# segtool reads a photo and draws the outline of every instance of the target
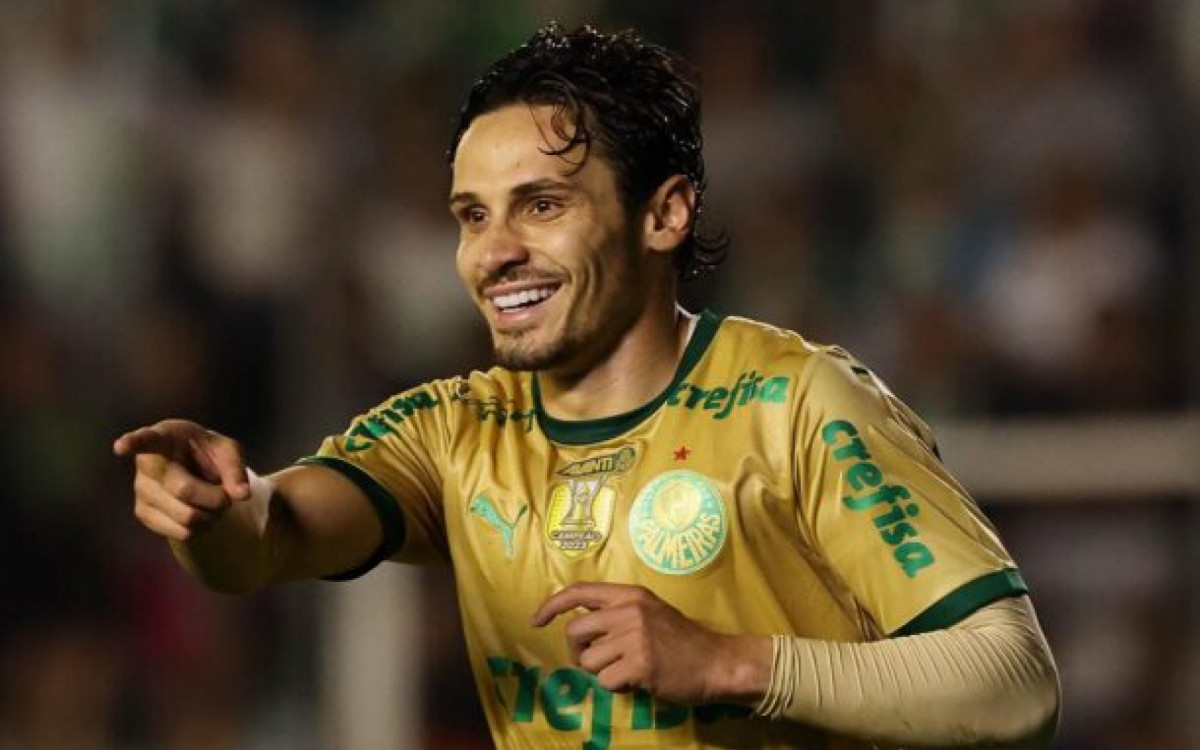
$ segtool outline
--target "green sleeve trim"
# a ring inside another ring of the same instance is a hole
[[[724,316],[706,309],[699,315],[696,328],[684,351],[672,381],[664,391],[651,401],[631,411],[614,416],[591,420],[563,420],[550,416],[543,407],[537,373],[532,376],[532,394],[538,421],[544,433],[554,442],[565,445],[584,445],[602,442],[624,434],[645,420],[659,409],[705,354],[715,336]]]
[[[363,564],[344,572],[326,577],[329,581],[348,581],[362,576],[392,556],[403,545],[406,535],[405,522],[400,506],[393,496],[371,475],[359,467],[343,459],[326,456],[311,456],[297,462],[302,465],[321,466],[338,472],[355,484],[364,494],[378,515],[382,527],[383,537],[379,547]]]
[[[960,587],[937,602],[891,634],[893,637],[911,635],[947,628],[957,623],[980,608],[997,600],[1028,593],[1028,587],[1020,573],[1014,569],[1006,569],[982,576]]]

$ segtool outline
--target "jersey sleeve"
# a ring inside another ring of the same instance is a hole
[[[418,387],[395,396],[354,419],[344,434],[326,437],[315,455],[300,460],[300,464],[322,466],[339,472],[360,488],[379,516],[383,530],[383,539],[378,550],[362,565],[330,579],[345,580],[361,576],[388,558],[408,562],[424,562],[448,558],[442,503],[442,483],[439,458],[446,444],[446,395],[436,383]]]
[[[794,414],[798,455],[795,464],[801,529],[861,607],[887,635],[904,635],[948,627],[987,603],[1026,592],[1025,584],[989,521],[941,463],[928,427],[875,376],[843,352],[837,349],[815,353],[802,372]]]

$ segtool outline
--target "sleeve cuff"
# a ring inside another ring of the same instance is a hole
[[[889,635],[893,637],[905,636],[948,628],[984,606],[1000,599],[1028,593],[1028,587],[1018,570],[1005,569],[987,574],[963,585],[926,609],[914,618]]]
[[[356,465],[339,458],[327,456],[313,456],[299,460],[298,465],[321,466],[338,472],[357,486],[364,494],[379,517],[383,535],[380,545],[372,555],[362,564],[344,572],[325,577],[328,581],[348,581],[362,576],[396,553],[403,545],[406,535],[405,522],[399,503],[374,477]]]

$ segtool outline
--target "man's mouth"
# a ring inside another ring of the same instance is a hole
[[[553,296],[560,287],[557,283],[543,286],[529,288],[490,296],[490,300],[497,310],[502,313],[510,313],[534,308]]]

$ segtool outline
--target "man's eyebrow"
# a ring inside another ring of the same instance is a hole
[[[546,178],[519,184],[510,189],[510,196],[516,199],[520,199],[539,193],[549,191],[569,191],[574,189],[572,183],[566,181]],[[477,204],[482,202],[478,194],[470,191],[453,192],[449,197],[448,204],[451,208],[461,205]]]
[[[476,204],[480,202],[478,195],[472,192],[466,191],[461,192],[455,192],[450,195],[448,201],[448,205],[452,208],[459,205],[468,204]]]
[[[513,197],[518,198],[528,197],[529,195],[548,191],[568,191],[574,188],[572,184],[566,181],[545,178],[520,184],[511,189],[510,193]]]

